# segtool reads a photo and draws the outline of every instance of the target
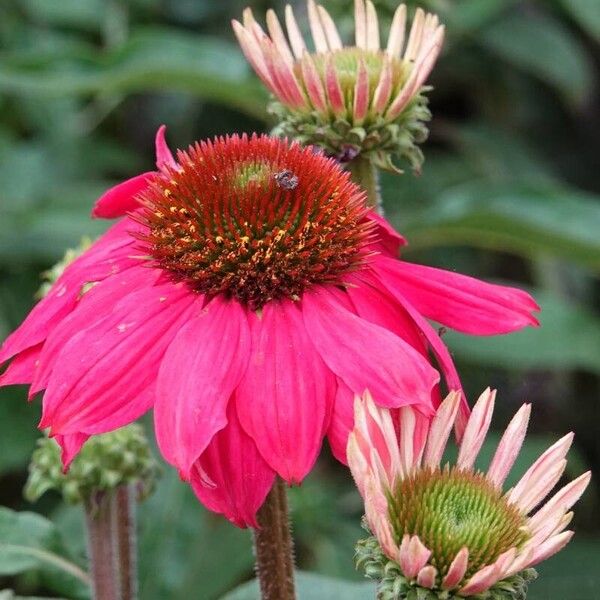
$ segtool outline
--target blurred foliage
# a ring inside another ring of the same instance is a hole
[[[531,288],[542,305],[542,328],[504,337],[475,339],[450,332],[446,335],[471,396],[488,384],[499,387],[498,428],[524,399],[533,402],[532,436],[516,471],[520,473],[550,440],[572,428],[577,434],[572,473],[600,466],[597,429],[600,382],[600,320],[598,312],[600,257],[600,173],[598,169],[600,4],[592,0],[427,0],[416,4],[438,12],[448,27],[447,46],[433,77],[431,140],[424,146],[427,158],[422,177],[383,178],[387,214],[411,242],[405,254],[410,259]],[[195,139],[233,131],[267,130],[271,125],[264,111],[266,96],[234,42],[229,23],[248,2],[259,16],[274,2],[234,0],[3,0],[0,4],[0,338],[14,328],[30,307],[41,273],[84,236],[98,236],[108,225],[88,218],[92,201],[111,184],[153,165],[153,134],[159,124],[167,123],[171,145],[182,148]],[[79,599],[88,593],[72,571],[84,563],[85,551],[80,511],[47,497],[32,507],[21,498],[26,466],[35,445],[39,405],[26,405],[23,388],[0,389],[0,502],[8,507],[0,512],[0,589],[0,599],[44,594]],[[250,536],[203,510],[173,472],[167,469],[156,494],[140,510],[141,597],[145,600],[219,597],[253,575]],[[353,543],[362,535],[359,525],[361,504],[346,472],[326,454],[306,483],[291,492],[299,568],[327,574],[328,580],[302,574],[301,585],[308,599],[313,587],[349,598],[368,588],[336,587],[331,577],[358,580],[352,564]],[[541,568],[541,578],[531,588],[531,600],[588,600],[598,595],[600,580],[593,561],[600,548],[598,487],[589,490],[576,513],[576,542]],[[349,36],[352,25],[351,0],[328,0],[327,4]],[[380,16],[388,22],[397,0],[376,1]],[[256,598],[251,587],[241,589],[230,598]],[[297,3],[300,19],[306,22],[304,5]]]

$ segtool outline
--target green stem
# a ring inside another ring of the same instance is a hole
[[[293,544],[291,536],[285,485],[281,479],[277,478],[263,505],[258,513],[259,528],[254,530],[254,541],[257,576],[259,580],[262,600],[295,600]]]
[[[367,199],[369,206],[373,208],[378,214],[383,216],[383,207],[379,179],[379,174],[377,169],[368,158],[363,157],[360,155],[347,164],[347,169],[350,171],[352,180],[363,188],[367,194]]]
[[[112,493],[98,492],[85,501],[85,509],[90,567],[92,582],[92,600],[119,600],[113,531],[113,508]]]
[[[136,503],[134,486],[130,485],[117,487],[113,496],[113,533],[115,544],[115,551],[117,558],[118,572],[120,588],[120,600],[137,600],[137,555],[136,548],[137,544],[136,533]]]

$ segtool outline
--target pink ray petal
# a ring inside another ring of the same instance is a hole
[[[82,433],[73,433],[75,434],[62,435],[58,435],[54,438],[61,448],[61,461],[63,465],[63,472],[67,471],[70,465],[90,436]]]
[[[393,58],[399,58],[401,54],[405,36],[406,26],[406,4],[400,4],[395,11],[390,29],[386,53]]]
[[[574,433],[569,433],[556,442],[542,454],[526,472],[514,488],[507,495],[508,501],[520,505],[525,500],[528,504],[532,498],[532,490],[538,493],[543,488],[547,488],[549,480],[548,474],[552,474],[550,480],[556,477],[557,469],[561,472],[564,467],[565,463],[564,459],[572,443],[574,437]]]
[[[236,394],[237,412],[243,428],[253,439],[266,462],[286,481],[291,484],[301,482],[314,465],[330,421],[335,395],[335,378],[312,345],[305,327],[301,312],[294,302],[287,300],[281,302],[273,301],[264,306],[261,317],[251,320],[252,347],[247,370],[238,387]]]
[[[353,115],[354,124],[359,124],[363,122],[367,114],[369,106],[369,80],[367,70],[362,58],[359,62],[356,82],[354,92]]]
[[[154,415],[156,435],[160,450],[167,461],[178,468],[182,477],[188,479],[193,464],[206,448],[215,434],[225,426],[227,406],[231,396],[244,375],[250,354],[251,342],[249,327],[245,310],[240,304],[216,296],[199,315],[189,320],[179,331],[167,351],[161,364],[157,382],[157,398]]]
[[[407,245],[406,239],[393,228],[386,219],[379,215],[374,211],[369,211],[367,215],[368,220],[376,224],[376,238],[379,242],[375,245],[379,251],[382,251],[393,258],[397,258],[400,250],[403,246]]]
[[[267,27],[272,40],[277,50],[283,59],[289,66],[293,66],[294,62],[293,56],[284,34],[280,23],[273,9],[269,9],[266,14]]]
[[[525,438],[531,410],[531,404],[524,404],[515,415],[509,424],[500,441],[487,473],[487,479],[498,488],[501,488],[517,458]]]
[[[314,108],[320,111],[327,111],[327,104],[323,84],[311,56],[306,51],[300,63],[303,78],[308,96]]]
[[[485,591],[498,581],[499,573],[498,568],[496,564],[492,564],[484,567],[475,573],[459,591],[459,594],[466,596],[471,596]]]
[[[366,16],[367,38],[367,48],[372,51],[377,52],[380,50],[380,40],[378,19],[375,7],[372,0],[366,0]]]
[[[460,405],[461,394],[453,390],[445,399],[437,410],[436,414],[431,424],[424,456],[423,461],[423,466],[431,468],[437,468],[440,464],[442,457]]]
[[[355,6],[354,10],[355,18],[355,42],[357,47],[360,48],[367,49],[367,18],[364,0],[355,0]]]
[[[417,8],[408,39],[406,49],[403,56],[404,60],[409,61],[413,61],[416,57],[421,42],[425,19],[425,14],[422,8]]]
[[[264,501],[275,480],[275,473],[263,459],[251,437],[246,434],[239,421],[235,408],[235,401],[230,401],[226,415],[227,425],[214,435],[208,446],[192,468],[191,485],[198,498],[207,508],[224,516],[239,527],[257,527],[256,513]],[[207,477],[211,483],[207,485]]]
[[[119,300],[111,313],[74,335],[61,349],[49,379],[43,401],[41,428],[52,427],[52,434],[64,434],[82,432],[97,433],[95,426],[102,421],[107,429],[114,429],[140,416],[149,408],[145,391],[155,380],[160,361],[169,343],[189,316],[196,297],[180,286],[169,284],[134,291]]]
[[[550,538],[541,544],[534,550],[530,561],[526,568],[532,567],[546,560],[561,550],[568,544],[574,535],[573,531],[568,530],[561,533]]]
[[[462,580],[466,572],[468,564],[469,552],[467,547],[462,547],[453,560],[442,582],[442,589],[452,589],[458,586]]]
[[[496,391],[487,388],[481,395],[475,405],[468,421],[460,448],[457,460],[457,467],[466,470],[472,469],[478,454],[485,440],[491,422],[494,406]]]
[[[326,53],[329,51],[329,47],[324,29],[321,22],[320,15],[314,0],[308,0],[308,9],[309,23],[315,47],[317,53]]]
[[[322,6],[318,5],[317,7],[323,29],[326,36],[328,45],[330,50],[333,51],[342,49],[343,45],[337,29],[333,20],[327,11]]]
[[[330,291],[325,288],[320,292],[306,291],[302,299],[302,310],[306,326],[312,341],[328,367],[356,393],[361,394],[366,388],[371,391],[378,405],[396,407],[409,404],[420,404],[425,411],[431,411],[431,391],[439,379],[439,375],[420,354],[404,341],[387,330],[370,323],[346,310]]]
[[[300,59],[306,50],[306,48],[303,37],[294,15],[292,7],[290,5],[286,5],[285,14],[286,27],[291,46],[296,59]]]
[[[339,116],[344,114],[346,110],[343,94],[340,85],[335,65],[330,55],[326,59],[325,76],[325,84],[329,103],[335,115]]]
[[[529,325],[539,324],[531,313],[540,309],[530,295],[520,289],[486,283],[477,279],[443,270],[391,259],[382,256],[377,259],[377,268],[382,271],[393,285],[397,285],[409,302],[424,316],[463,332],[478,335],[490,335],[514,331]]]
[[[145,172],[112,187],[97,200],[92,210],[92,217],[99,218],[111,219],[123,216],[139,207],[138,194],[142,193],[152,181],[155,176],[155,172]]]
[[[372,103],[373,107],[373,111],[377,114],[382,114],[389,102],[391,95],[393,80],[393,75],[391,61],[387,58],[385,58],[383,64],[378,84],[375,90]]]
[[[167,144],[165,139],[166,129],[166,125],[161,125],[157,132],[155,141],[156,155],[156,165],[159,170],[163,170],[166,167],[177,169],[177,163],[174,158],[172,153]]]

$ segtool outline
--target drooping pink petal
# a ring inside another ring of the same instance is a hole
[[[181,284],[169,283],[135,291],[120,299],[111,313],[75,335],[63,346],[50,376],[44,397],[41,428],[51,427],[52,434],[87,433],[99,433],[98,426],[101,422],[106,431],[124,425],[138,417],[150,408],[146,389],[155,382],[160,361],[169,343],[179,329],[190,317],[197,297]]]
[[[406,239],[393,228],[386,219],[379,215],[374,211],[369,211],[367,218],[376,224],[375,237],[377,241],[374,245],[377,250],[385,253],[393,258],[397,258],[401,247],[407,245]]]
[[[40,343],[25,350],[16,356],[2,375],[0,375],[0,386],[26,384],[30,384],[34,378],[43,344]]]
[[[90,436],[82,433],[73,433],[75,434],[62,435],[58,435],[54,438],[61,448],[61,460],[63,467],[63,471],[66,472],[71,463]]]
[[[154,415],[156,434],[160,450],[167,461],[177,467],[184,479],[189,478],[192,466],[208,445],[214,435],[227,424],[226,410],[232,394],[238,385],[246,369],[251,347],[249,327],[245,310],[239,303],[218,297],[211,301],[201,314],[191,319],[182,327],[169,347],[161,363],[157,384],[157,397]]]
[[[212,511],[222,514],[239,527],[257,527],[256,514],[272,486],[275,478],[275,473],[263,459],[251,437],[246,434],[239,421],[235,408],[235,401],[230,401],[227,410],[227,425],[214,435],[210,443],[192,468],[191,477],[192,488],[202,503]],[[207,476],[211,484],[206,483]]]
[[[511,420],[502,437],[487,473],[487,479],[498,488],[501,488],[517,457],[524,441],[531,411],[531,404],[524,404]]]
[[[354,397],[354,393],[343,381],[337,378],[337,387],[330,424],[327,434],[329,443],[334,457],[342,463],[347,465],[346,448],[347,450],[348,437],[353,427],[354,417],[354,411],[353,407]]]
[[[153,171],[140,174],[112,187],[97,200],[92,210],[92,217],[99,218],[112,219],[123,216],[139,207],[137,196],[146,189],[156,174]]]
[[[385,276],[389,286],[396,287],[402,294],[422,315],[462,332],[477,335],[489,335],[512,332],[528,325],[536,325],[539,323],[531,313],[540,309],[529,294],[515,288],[486,283],[470,277],[435,268],[390,259],[382,256],[375,261],[377,267]]]
[[[39,360],[39,366],[31,383],[30,397],[46,388],[53,369],[59,358],[62,348],[77,334],[102,320],[119,305],[114,302],[132,291],[151,287],[156,281],[160,274],[160,270],[136,266],[96,284],[89,291],[85,293],[71,313],[57,325],[45,341]]]
[[[123,219],[112,227],[94,244],[85,252],[68,266],[44,298],[33,308],[19,328],[6,339],[0,348],[0,364],[22,351],[43,342],[50,332],[77,304],[83,287],[86,283],[100,281],[130,267],[140,261],[130,256],[134,240],[127,231],[138,226],[130,219]]]
[[[325,432],[329,425],[336,387],[335,378],[312,345],[305,327],[300,310],[294,301],[284,300],[270,302],[264,306],[260,318],[256,317],[251,321],[252,349],[247,370],[238,387],[236,394],[237,411],[243,428],[254,440],[267,463],[288,483],[300,483],[313,466],[319,452]]]
[[[172,153],[167,144],[165,139],[166,129],[166,125],[161,125],[157,131],[155,140],[156,160],[156,165],[159,170],[163,170],[166,166],[173,169],[177,169],[177,163],[174,158]]]
[[[419,404],[424,412],[431,411],[431,391],[439,380],[439,375],[420,354],[400,338],[384,328],[370,323],[347,310],[331,291],[324,288],[318,291],[306,291],[302,299],[302,310],[306,326],[310,337],[327,366],[357,394],[362,394],[366,388],[370,390],[377,404],[389,407],[397,407],[409,404]]]

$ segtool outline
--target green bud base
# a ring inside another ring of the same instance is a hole
[[[326,154],[335,158],[342,162],[348,162],[359,155],[370,160],[376,168],[399,173],[403,172],[393,161],[406,159],[415,173],[420,172],[424,157],[418,145],[426,140],[429,132],[424,123],[431,119],[431,114],[427,106],[428,99],[420,92],[393,123],[387,122],[381,117],[374,117],[360,125],[353,124],[349,119],[332,117],[330,121],[323,121],[323,115],[316,111],[308,112],[293,112],[277,101],[271,101],[268,111],[274,115],[278,123],[271,133],[296,141],[303,145],[313,145],[323,148]],[[429,88],[423,88],[422,92],[426,92]]]
[[[53,489],[59,491],[67,502],[73,504],[88,500],[98,492],[113,490],[123,485],[135,484],[140,500],[148,496],[153,490],[159,470],[142,427],[136,423],[109,433],[94,436],[87,441],[71,465],[67,472],[63,471],[58,444],[52,439],[45,437],[38,440],[38,446],[33,454],[29,469],[29,476],[25,489],[25,497],[30,501],[35,501],[47,491]]]
[[[383,554],[375,537],[372,536],[358,542],[356,549],[355,560],[357,568],[363,570],[367,577],[378,582],[377,600],[526,600],[528,584],[537,578],[537,572],[533,569],[528,569],[497,583],[490,589],[482,593],[466,597],[461,595],[454,591],[422,588],[415,583],[407,580],[402,574],[398,565]]]

